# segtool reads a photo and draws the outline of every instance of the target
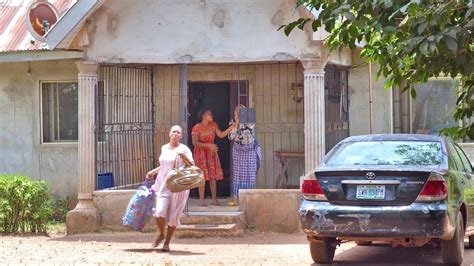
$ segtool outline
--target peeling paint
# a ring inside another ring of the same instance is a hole
[[[273,61],[289,61],[296,60],[296,58],[289,54],[280,52],[278,53],[276,53],[272,58]]]
[[[116,38],[118,37],[119,19],[117,14],[112,14],[108,16],[107,27],[107,32],[112,36],[110,37]]]
[[[312,229],[317,230],[325,229],[334,227],[334,223],[333,220],[329,219],[327,219],[325,215],[328,214],[328,211],[321,211],[323,212],[317,211],[316,210],[312,217],[313,219],[313,223],[311,227]]]
[[[452,235],[451,225],[446,217],[447,205],[440,203],[435,203],[426,205],[419,203],[414,203],[408,206],[353,206],[333,205],[327,202],[311,202],[303,200],[300,208],[298,212],[301,225],[304,232],[309,235],[320,236],[335,236],[342,237],[373,236],[388,237],[391,235],[394,237],[408,237],[428,235],[435,238],[447,238]],[[445,223],[440,223],[443,219]]]
[[[226,12],[224,10],[220,9],[219,9],[214,13],[212,21],[214,25],[220,28],[223,28],[225,24],[225,22]]]
[[[193,61],[193,56],[192,56],[188,54],[186,54],[186,55],[178,57],[177,59],[176,57],[176,62],[179,63],[192,63]]]
[[[285,14],[280,8],[273,16],[271,21],[273,25],[278,26],[278,27],[284,24],[284,14]]]
[[[280,21],[285,22],[286,16],[292,12],[293,5],[284,0],[270,1],[210,1],[206,0],[190,1],[159,1],[106,1],[88,20],[87,24],[90,43],[85,49],[86,58],[108,63],[110,58],[114,56],[119,56],[129,63],[172,64],[176,63],[176,58],[188,54],[193,56],[193,63],[247,62],[266,61],[272,61],[272,57],[278,60],[295,60],[307,55],[311,57],[320,56],[320,46],[316,43],[307,41],[312,37],[312,33],[297,30],[288,37],[276,30]],[[284,53],[291,56],[274,56],[279,53]],[[111,42],[115,45],[104,45]],[[117,33],[117,37],[111,35]]]
[[[339,215],[339,217],[341,217],[354,218],[358,220],[358,223],[361,231],[363,232],[367,231],[367,228],[370,222],[370,214],[346,214],[344,215]]]

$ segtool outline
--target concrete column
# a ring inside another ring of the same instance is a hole
[[[78,76],[78,118],[79,138],[78,142],[79,162],[79,180],[78,203],[75,209],[68,213],[66,218],[67,234],[93,231],[97,230],[99,226],[99,217],[98,212],[92,201],[92,193],[95,188],[95,177],[96,173],[95,168],[96,161],[95,156],[95,99],[98,77],[98,63],[94,61],[81,61],[75,62],[79,71]]]
[[[325,154],[325,107],[324,84],[324,68],[327,62],[326,60],[320,59],[306,59],[301,61],[304,67],[304,122],[305,144],[305,172],[308,172],[318,166]]]

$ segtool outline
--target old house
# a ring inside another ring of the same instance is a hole
[[[58,19],[40,40],[31,35],[24,22],[33,1],[11,0],[0,6],[0,123],[3,129],[0,133],[0,172],[14,173],[19,172],[47,180],[54,194],[78,196],[79,204],[73,213],[84,228],[96,219],[97,211],[92,201],[94,191],[101,187],[98,176],[113,175],[112,189],[133,188],[143,180],[143,174],[157,164],[160,148],[166,141],[168,128],[174,124],[181,124],[187,133],[196,122],[197,111],[204,106],[211,108],[221,129],[227,126],[234,107],[240,103],[256,109],[257,123],[257,136],[262,148],[263,160],[258,177],[258,188],[298,188],[301,174],[317,165],[325,152],[345,136],[372,133],[409,132],[410,118],[410,100],[394,92],[382,91],[383,80],[375,81],[375,70],[361,62],[357,51],[344,50],[330,52],[323,44],[324,32],[296,31],[288,37],[276,29],[300,16],[312,16],[304,9],[294,10],[294,0],[225,1],[203,0],[167,1],[55,0],[50,2],[58,11]],[[218,184],[220,197],[230,196],[230,142],[222,139],[218,144],[226,179]],[[191,145],[188,133],[183,141]]]

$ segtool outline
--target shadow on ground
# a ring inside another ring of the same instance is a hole
[[[439,248],[428,246],[417,248],[394,248],[388,245],[378,244],[370,246],[356,246],[338,253],[337,251],[332,265],[349,265],[353,266],[380,265],[388,266],[403,265],[413,265],[436,266],[446,265],[442,261]],[[466,248],[465,255],[465,259],[463,265],[473,265],[474,260],[474,249],[470,249]],[[315,266],[319,264],[311,264]]]
[[[165,252],[160,249],[151,248],[145,249],[141,248],[143,249],[126,249],[123,251],[138,253],[166,253],[172,255],[186,256],[197,255],[205,255],[205,253],[192,252],[188,251],[173,250],[166,252]]]
[[[307,244],[308,243],[305,236],[301,234],[288,234],[264,233],[266,234],[249,232],[243,236],[230,238],[223,237],[209,238],[173,238],[171,242],[182,244],[196,244],[211,243],[217,245],[235,245],[244,244],[265,245]],[[82,242],[97,242],[130,243],[152,243],[156,236],[155,233],[122,232],[121,232],[107,232],[103,233],[85,234],[59,236],[50,238],[48,241]],[[212,242],[208,240],[212,238]]]

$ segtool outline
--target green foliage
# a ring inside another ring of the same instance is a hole
[[[17,175],[0,175],[0,231],[6,233],[28,232],[37,233],[46,233],[47,227],[47,223],[51,216],[52,211],[51,206],[51,200],[46,183],[43,181],[32,181],[27,176]]]
[[[474,11],[472,0],[462,0],[458,1],[446,0],[376,0],[370,1],[348,0],[297,0],[297,7],[304,6],[313,11],[318,11],[319,15],[316,19],[299,19],[281,27],[288,36],[294,28],[304,29],[306,24],[310,24],[314,32],[321,26],[331,35],[324,41],[333,49],[344,47],[355,49],[357,42],[366,42],[360,53],[369,61],[376,62],[381,66],[377,75],[386,77],[385,88],[399,87],[404,91],[409,91],[412,97],[416,97],[415,84],[427,82],[429,78],[442,76],[461,77],[462,87],[458,94],[458,103],[454,118],[460,120],[471,117],[474,106],[473,94],[474,76]],[[467,136],[474,136],[474,128],[472,123],[460,128],[446,130],[442,132],[460,138]]]
[[[59,197],[60,198],[56,198],[53,200],[52,209],[52,221],[59,222],[65,222],[67,213],[69,210],[68,205],[69,201],[68,197],[61,198]]]

